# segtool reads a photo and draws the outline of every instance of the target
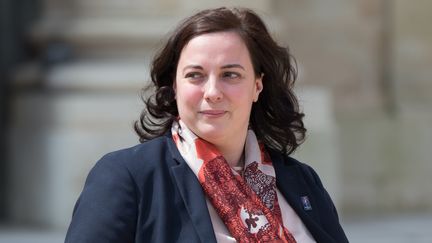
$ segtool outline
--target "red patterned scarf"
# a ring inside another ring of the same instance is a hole
[[[173,122],[172,131],[172,136],[181,154],[196,175],[211,203],[233,237],[239,242],[279,242],[292,243],[296,242],[289,230],[284,227],[276,192],[276,183],[275,172],[270,158],[262,145],[258,143],[256,136],[252,130],[248,130],[245,146],[245,162],[244,177],[241,176],[230,167],[225,159],[213,145],[198,137],[188,129],[183,122]]]

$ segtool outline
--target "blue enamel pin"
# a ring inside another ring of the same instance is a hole
[[[312,210],[312,207],[310,202],[308,196],[303,196],[299,199],[301,199],[301,201],[303,208],[305,211],[309,211]]]

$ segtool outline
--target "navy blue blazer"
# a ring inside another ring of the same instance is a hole
[[[192,243],[196,242],[211,243],[216,241],[203,190],[194,173],[188,166],[178,151],[170,135],[168,134],[134,147],[107,154],[90,171],[83,190],[75,206],[71,222],[64,242],[77,243],[94,243],[165,242],[169,243],[178,242]],[[330,197],[324,188],[319,178],[312,168],[294,159],[274,151],[269,150],[275,168],[278,188],[290,205],[298,215],[317,242],[329,243],[334,242],[340,243],[348,241],[340,224],[336,210]],[[307,197],[310,204],[302,202],[302,198]]]

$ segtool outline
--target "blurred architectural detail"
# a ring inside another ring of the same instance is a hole
[[[31,40],[40,52],[41,61],[24,65],[15,76],[15,94],[12,104],[10,151],[11,156],[10,167],[11,181],[9,210],[13,220],[18,223],[32,223],[63,228],[68,225],[74,204],[82,188],[87,173],[97,160],[105,153],[136,144],[138,140],[132,129],[132,122],[138,118],[143,105],[139,97],[140,90],[148,81],[149,61],[168,31],[174,28],[180,19],[198,9],[211,5],[210,1],[199,2],[166,0],[162,1],[100,1],[96,0],[60,1],[45,0],[43,16],[30,31]],[[238,0],[238,4],[243,4],[264,12],[269,11],[270,6],[267,2],[253,3]],[[26,153],[22,152],[24,146]]]
[[[432,77],[431,73],[432,53],[432,30],[426,27],[432,20],[432,15],[430,11],[432,7],[432,2],[425,0],[417,0],[411,3],[401,0],[396,0],[394,22],[394,51],[393,55],[394,61],[394,75],[397,86],[398,105],[402,111],[407,116],[417,116],[423,114],[431,115],[432,111]]]
[[[356,213],[379,212],[394,212],[432,209],[432,189],[426,181],[432,168],[429,153],[432,142],[432,84],[431,80],[432,50],[432,33],[427,26],[432,19],[429,10],[432,6],[431,2],[426,0],[407,1],[399,0],[389,0],[343,1],[333,0],[329,2],[291,1],[278,1],[279,15],[286,20],[285,28],[280,35],[291,47],[299,63],[300,68],[299,83],[316,85],[329,88],[333,95],[340,155],[342,168],[342,201],[344,212]]]
[[[69,221],[73,205],[83,185],[86,175],[97,159],[107,152],[135,144],[138,140],[132,129],[132,122],[137,119],[142,106],[138,92],[148,81],[148,69],[151,58],[168,32],[173,29],[180,19],[199,9],[224,5],[239,5],[253,8],[266,19],[272,32],[283,43],[289,45],[298,62],[299,71],[298,90],[300,101],[307,116],[305,122],[309,130],[306,143],[293,156],[310,164],[317,170],[342,213],[391,212],[410,210],[432,209],[432,189],[426,181],[432,169],[429,152],[432,141],[432,81],[432,34],[428,25],[432,20],[432,2],[425,0],[370,0],[288,1],[282,0],[260,1],[216,1],[168,0],[111,1],[93,0],[44,0],[44,15],[29,32],[31,42],[39,51],[41,60],[23,65],[15,76],[14,97],[12,101],[10,152],[10,211],[14,221],[65,227]]]
[[[299,102],[303,110],[306,115],[304,121],[306,128],[308,129],[305,143],[298,149],[293,156],[301,161],[310,165],[318,172],[324,185],[338,208],[341,206],[343,198],[342,195],[342,172],[340,152],[339,130],[337,126],[335,118],[334,103],[331,91],[323,87],[307,85],[296,89],[296,93],[299,98]]]
[[[26,37],[27,32],[30,25],[37,16],[39,9],[39,0],[34,0],[30,1],[24,0],[0,0],[0,196],[0,222],[7,220],[9,215],[7,206],[9,187],[9,172],[8,174],[9,166],[8,156],[9,152],[7,148],[8,138],[8,132],[9,116],[10,106],[9,108],[11,94],[10,89],[11,80],[14,72],[19,65],[24,61],[32,57],[31,50],[27,44]]]

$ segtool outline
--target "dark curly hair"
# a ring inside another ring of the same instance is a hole
[[[238,34],[244,41],[249,51],[256,76],[263,74],[263,89],[257,102],[253,103],[250,118],[250,124],[257,136],[266,146],[286,154],[292,153],[304,140],[306,131],[303,121],[304,114],[300,112],[297,99],[292,89],[297,75],[295,61],[286,48],[279,46],[270,35],[264,23],[256,13],[249,9],[243,8],[221,8],[203,10],[184,20],[171,35],[165,45],[154,57],[151,68],[151,74],[152,86],[155,90],[149,98],[143,98],[146,107],[141,114],[139,121],[135,121],[134,128],[139,137],[141,142],[160,136],[167,132],[178,115],[177,107],[173,85],[175,78],[176,70],[182,49],[191,39],[202,34],[225,31],[232,31]]]

